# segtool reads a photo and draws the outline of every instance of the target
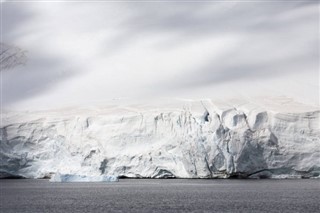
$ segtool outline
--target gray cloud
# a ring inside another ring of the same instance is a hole
[[[67,68],[63,69],[60,65],[64,62],[60,60],[62,59],[46,58],[38,56],[36,60],[31,61],[30,63],[26,65],[13,70],[9,70],[4,73],[2,81],[3,96],[2,99],[4,103],[9,104],[26,99],[45,92],[49,89],[57,86],[59,82],[64,81],[68,79],[74,75],[74,72]],[[28,69],[25,68],[28,67]]]
[[[5,3],[2,3],[2,12],[1,16],[2,20],[2,33],[3,39],[4,41],[9,40],[14,40],[18,37],[21,36],[25,36],[18,33],[19,32],[15,31],[24,26],[33,18],[35,14],[30,10],[26,7],[22,6],[24,5],[20,3],[7,2],[3,2]]]
[[[318,2],[311,1],[301,2],[270,1],[266,2],[240,2],[164,2],[116,3],[112,2],[88,3],[24,3],[4,3],[3,14],[3,34],[4,42],[17,45],[27,50],[30,55],[29,63],[24,67],[3,74],[3,95],[5,103],[13,105],[17,102],[48,94],[48,97],[63,90],[65,96],[75,100],[74,90],[60,89],[60,85],[67,81],[77,82],[75,86],[80,95],[76,98],[87,99],[93,97],[103,99],[121,95],[143,96],[146,87],[150,93],[166,95],[169,90],[183,90],[187,88],[198,88],[205,85],[215,85],[239,81],[246,82],[253,80],[262,82],[266,79],[290,78],[291,75],[303,72],[311,78],[318,76],[319,41],[318,36],[319,25]],[[229,37],[233,38],[232,45],[226,41],[216,49],[209,43],[206,47],[202,42]],[[197,56],[202,48],[203,48],[203,59]],[[171,64],[179,64],[179,68],[170,68]],[[185,48],[189,51],[185,60]],[[81,88],[84,83],[90,88]],[[198,50],[194,53],[190,52],[192,48]],[[171,76],[169,69],[174,69]]]
[[[244,43],[239,45],[227,54],[221,55],[218,59],[211,61],[194,70],[187,69],[181,76],[174,76],[173,79],[180,79],[177,81],[168,79],[167,86],[175,88],[182,86],[195,86],[205,84],[220,84],[226,81],[249,78],[272,78],[279,75],[287,75],[294,72],[311,72],[316,75],[319,55],[318,47],[319,43],[317,35],[318,25],[318,3],[313,1],[305,2],[241,2],[225,4],[209,3],[200,3],[191,2],[184,4],[178,3],[132,4],[130,8],[130,18],[125,20],[120,26],[124,31],[111,42],[114,49],[128,46],[140,37],[161,33],[177,33],[173,40],[168,40],[169,45],[163,44],[166,48],[173,48],[179,45],[188,45],[189,40],[219,35],[225,35],[232,34],[246,37]],[[272,57],[278,50],[283,52],[280,58],[260,62],[250,58],[260,54],[262,58]],[[159,87],[165,83],[160,81]],[[287,51],[281,51],[284,47]],[[256,46],[259,48],[251,48]]]
[[[136,18],[131,19],[125,24],[128,26],[134,26],[126,34],[134,35],[135,33],[152,32],[174,32],[178,34],[175,41],[170,43],[174,48],[176,44],[185,45],[193,39],[200,39],[203,37],[232,34],[244,37],[243,41],[226,54],[221,54],[218,58],[214,58],[201,66],[194,69],[187,68],[181,74],[172,78],[165,82],[160,82],[159,85],[165,85],[169,88],[182,89],[186,87],[193,87],[211,84],[223,84],[224,82],[235,81],[243,79],[254,79],[275,78],[278,76],[289,75],[296,72],[311,73],[316,79],[318,71],[319,45],[318,34],[319,18],[318,20],[317,2],[276,2],[248,3],[242,2],[225,7],[225,10],[211,13],[214,9],[211,3],[196,5],[192,4],[183,9],[179,8],[177,13],[173,13],[163,12],[161,4],[150,7],[146,14],[137,5],[136,12]],[[209,12],[203,14],[196,12],[202,10],[211,6],[213,10],[208,9]],[[176,5],[172,5],[171,9],[174,10]],[[277,52],[281,52],[280,56]]]
[[[30,60],[25,60],[24,65],[12,70],[5,70],[2,79],[2,101],[6,104],[11,104],[37,95],[45,92],[49,89],[58,85],[60,82],[68,79],[76,73],[68,63],[68,59],[63,58],[58,55],[47,53],[49,52],[42,52],[42,46],[35,41],[34,43],[28,46],[33,46],[33,49],[23,49],[25,56]],[[23,3],[5,2],[3,5],[2,23],[3,37],[4,42],[7,42],[6,46],[11,45],[17,46],[16,48],[20,49],[19,45],[15,45],[19,39],[36,34],[40,34],[36,27],[34,30],[30,25],[38,14],[31,7],[27,7],[29,3]]]

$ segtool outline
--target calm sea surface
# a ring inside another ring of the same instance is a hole
[[[112,183],[51,183],[47,180],[21,180],[0,180],[1,193],[0,202],[0,212],[28,212],[32,213],[39,212],[43,213],[48,212],[320,212],[320,180],[205,180],[170,179],[164,180],[154,180],[144,179],[140,180],[132,179],[121,179],[120,182]]]

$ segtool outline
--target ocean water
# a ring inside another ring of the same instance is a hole
[[[27,212],[34,213],[39,212],[43,213],[48,212],[269,212],[320,212],[320,180],[313,179],[277,180],[213,180],[191,179],[120,179],[120,181],[115,183],[52,183],[46,180],[9,179],[11,180],[0,180],[0,212]]]

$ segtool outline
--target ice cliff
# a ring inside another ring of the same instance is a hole
[[[264,106],[257,106],[248,104],[236,105],[219,105],[210,100],[203,101],[188,101],[175,105],[156,107],[137,106],[125,107],[113,106],[91,109],[67,109],[59,111],[19,112],[3,112],[2,117],[0,151],[0,172],[2,177],[15,176],[21,176],[29,178],[41,178],[50,176],[56,173],[93,176],[98,175],[113,175],[121,177],[136,177],[159,178],[171,177],[186,178],[216,178],[239,177],[281,178],[286,177],[319,177],[320,171],[320,146],[319,109],[293,111],[271,110]]]

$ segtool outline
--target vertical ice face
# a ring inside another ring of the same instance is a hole
[[[223,178],[235,176],[239,177],[318,177],[320,172],[320,149],[319,110],[314,110],[310,112],[290,113],[280,113],[260,108],[228,107],[220,108],[210,102],[195,102],[186,107],[156,108],[120,108],[114,107],[96,110],[79,110],[25,113],[6,113],[4,117],[1,132],[0,157],[1,163],[0,171],[3,176],[14,175],[35,178],[50,176],[55,173],[93,176],[102,175],[109,175],[133,177],[170,178],[170,177],[193,178]]]

